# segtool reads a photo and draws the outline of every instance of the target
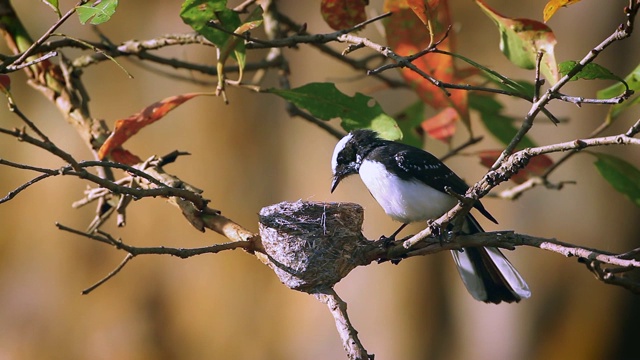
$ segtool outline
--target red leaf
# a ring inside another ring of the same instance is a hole
[[[546,155],[539,155],[530,159],[530,160],[526,167],[510,178],[514,183],[520,184],[532,177],[543,175],[546,170],[553,164],[553,160]],[[488,168],[490,168],[498,158],[502,152],[501,150],[486,150],[478,153],[482,165]]]
[[[451,107],[446,108],[436,115],[426,120],[421,124],[421,128],[433,138],[448,143],[455,132],[455,127],[456,123],[459,118],[458,113]]]
[[[346,29],[354,26],[366,20],[365,6],[368,5],[368,0],[321,0],[321,13],[326,23],[332,28],[336,30]]]
[[[141,159],[127,150],[121,147],[117,147],[111,151],[110,156],[113,161],[123,164],[128,165],[134,165],[143,161]]]
[[[419,52],[430,45],[430,34],[424,23],[428,18],[434,33],[433,38],[437,41],[442,39],[445,35],[449,26],[452,22],[446,0],[386,0],[384,10],[394,12],[393,16],[389,17],[385,23],[387,42],[396,53],[403,56],[408,56]],[[452,108],[457,112],[458,118],[464,121],[465,125],[469,127],[469,114],[467,104],[467,92],[460,90],[449,90],[450,96],[426,79],[409,69],[403,68],[401,73],[406,82],[410,84],[422,101],[437,110]],[[437,80],[449,83],[462,83],[462,74],[455,68],[453,58],[446,55],[430,53],[413,61],[414,65]],[[453,34],[449,33],[448,37],[438,45],[438,49],[449,51],[453,51]],[[465,76],[473,73],[466,72]]]
[[[159,120],[176,107],[189,100],[197,96],[204,95],[211,95],[208,93],[188,93],[167,98],[152,104],[138,113],[123,119],[116,120],[114,130],[102,145],[98,152],[99,159],[104,159],[111,154],[116,149],[126,150],[122,149],[121,145],[144,127],[154,122]],[[135,155],[130,153],[124,157],[130,161]]]
[[[9,76],[5,74],[0,74],[0,87],[6,91],[10,90],[10,88],[11,80]]]

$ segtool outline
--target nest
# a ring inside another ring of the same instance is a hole
[[[294,203],[283,202],[263,208],[260,212],[260,233],[263,245],[269,259],[269,265],[285,285],[293,289],[306,292],[313,292],[320,289],[331,287],[347,275],[354,268],[365,263],[364,259],[359,255],[369,242],[364,237],[361,232],[364,215],[363,207],[353,203],[329,203],[298,201]]]

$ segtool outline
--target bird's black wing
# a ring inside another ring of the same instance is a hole
[[[465,194],[469,187],[461,178],[436,157],[429,153],[420,149],[407,146],[400,149],[396,147],[397,152],[393,155],[393,162],[400,177],[408,180],[414,178],[435,189],[444,192],[446,187],[461,195]],[[497,223],[496,219],[486,210],[480,201],[477,201],[474,206],[477,209],[486,217],[493,222]],[[400,146],[403,145],[395,143]]]
[[[464,194],[468,188],[467,184],[441,161],[430,153],[417,149],[409,148],[395,153],[393,157],[395,161],[396,169],[400,177],[407,179],[414,178],[439,191],[445,192],[445,187],[449,187],[457,193]]]

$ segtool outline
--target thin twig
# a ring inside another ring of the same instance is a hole
[[[534,76],[534,92],[532,102],[534,103],[538,101],[540,95],[540,91],[541,87],[544,83],[544,79],[541,78],[541,62],[544,55],[544,51],[538,51],[536,55],[535,69]]]
[[[639,133],[640,133],[640,119],[635,123],[633,124],[625,134],[627,136],[632,137]]]
[[[80,170],[81,169],[77,162],[72,155],[63,150],[49,140],[47,136],[38,129],[36,125],[25,116],[15,107],[15,112],[27,125],[31,129],[39,135],[43,140],[39,140],[27,134],[25,129],[17,129],[11,130],[0,128],[0,132],[14,137],[18,140],[35,146],[47,151],[60,158],[64,161],[70,164],[70,167],[76,170]]]
[[[306,112],[302,110],[293,104],[288,102],[286,108],[289,115],[293,117],[296,116],[300,117],[308,121],[321,128],[331,135],[337,139],[340,139],[346,135],[344,132],[337,130],[332,127],[325,121],[321,120]]]
[[[37,40],[26,50],[22,54],[12,65],[18,65],[24,62],[34,51],[38,47],[45,41],[49,38],[52,33],[57,29],[75,12],[77,7],[85,4],[89,0],[81,0],[66,13],[52,26]]]
[[[475,137],[470,137],[463,143],[449,150],[446,154],[441,157],[440,158],[441,161],[444,161],[455,155],[459,154],[462,150],[479,142],[482,141],[483,137],[482,136],[479,136]]]
[[[120,272],[124,267],[134,256],[129,253],[125,257],[121,263],[113,270],[103,278],[93,285],[85,289],[80,293],[85,296],[112,278]]]
[[[256,250],[254,241],[250,240],[234,241],[220,244],[216,244],[205,247],[195,248],[175,248],[162,246],[154,247],[137,247],[128,245],[106,233],[101,231],[88,233],[74,229],[58,223],[56,223],[56,227],[61,230],[103,243],[113,246],[118,249],[125,250],[128,254],[124,261],[104,278],[94,285],[83,291],[84,295],[98,287],[117,274],[128,262],[132,258],[139,255],[148,255],[152,254],[159,255],[172,255],[184,259],[195,256],[205,254],[213,254],[228,250],[240,249],[244,249],[251,252]]]
[[[41,62],[49,59],[58,55],[58,51],[51,51],[39,57],[29,61],[23,63],[18,65],[13,64],[6,67],[7,71],[16,71],[37,64]]]
[[[571,96],[559,93],[555,93],[551,95],[551,99],[559,99],[559,100],[575,104],[579,106],[582,104],[610,105],[619,104],[627,100],[632,94],[633,96],[633,91],[625,91],[625,92],[615,97],[607,99],[595,99],[579,97],[575,96]]]
[[[364,21],[349,28],[330,33],[310,35],[296,35],[284,38],[275,38],[267,41],[238,34],[223,28],[214,23],[210,23],[210,26],[214,26],[219,30],[227,33],[233,36],[237,36],[247,41],[246,47],[249,49],[270,48],[279,47],[291,47],[306,43],[315,44],[338,41],[341,36],[358,30],[373,22],[378,21],[391,15],[391,13],[387,12]]]
[[[5,197],[1,198],[0,199],[0,204],[4,203],[11,200],[12,199],[21,192],[30,186],[40,181],[50,177],[52,175],[46,174],[42,174],[24,183],[8,193]],[[0,164],[2,164],[3,160],[1,158],[0,160]]]

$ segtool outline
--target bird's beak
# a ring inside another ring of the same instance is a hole
[[[343,177],[337,174],[336,174],[333,178],[331,186],[331,194],[335,190],[342,179]]]
[[[346,166],[338,166],[333,173],[333,178],[331,186],[331,194],[335,190],[340,182],[345,178],[357,173],[357,168],[353,165],[350,165]]]

